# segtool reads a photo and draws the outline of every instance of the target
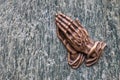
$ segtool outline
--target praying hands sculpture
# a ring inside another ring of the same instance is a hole
[[[73,20],[69,17],[61,13],[57,14],[56,15],[55,21],[57,28],[57,32],[56,30],[58,38],[60,39],[66,48],[68,52],[68,64],[73,68],[78,68],[83,62],[84,60],[86,65],[86,66],[90,66],[96,63],[99,59],[102,53],[102,52],[106,45],[105,43],[100,41],[96,41],[96,42],[91,39],[90,38],[88,33],[85,28],[81,25],[79,20],[77,19]]]

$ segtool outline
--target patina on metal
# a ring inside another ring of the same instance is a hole
[[[61,13],[57,13],[59,14],[56,14],[55,22],[57,27],[57,32],[56,30],[57,34],[58,38],[59,38],[66,48],[68,52],[68,63],[73,69],[74,67],[74,69],[79,67],[83,62],[84,60],[86,65],[87,66],[91,66],[96,63],[97,63],[102,53],[102,52],[106,45],[107,44],[102,41],[95,41],[91,39],[86,29],[81,25],[79,20],[77,19],[73,20],[69,17]]]

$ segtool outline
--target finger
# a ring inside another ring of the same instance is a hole
[[[80,45],[81,41],[79,37],[80,36],[75,35],[78,34],[74,32],[70,29],[68,29],[68,33],[67,31],[66,36],[69,40],[71,42],[76,45]],[[71,40],[74,38],[76,40]]]
[[[80,63],[81,61],[80,66],[82,64],[85,59],[85,56],[82,54],[81,60]]]
[[[69,20],[68,20],[64,17],[63,17],[60,15],[59,15],[56,17],[60,20],[62,20],[60,21],[69,26],[71,24]]]
[[[56,31],[57,35],[60,40],[63,41],[64,40],[60,34],[59,28],[57,26]]]
[[[106,45],[104,42],[99,42],[96,48],[96,52],[98,52],[97,55],[100,56],[101,55],[103,50]]]
[[[62,21],[58,21],[61,22],[62,22],[68,26],[66,29],[68,29],[68,28],[73,32],[74,31],[75,33],[75,30],[76,32],[75,27],[77,28],[77,27],[76,23],[70,18],[61,13],[56,17]],[[75,24],[76,26],[73,26],[71,23]]]
[[[99,56],[101,51],[102,51],[101,46],[102,48],[101,42],[99,42],[96,48],[96,50],[98,53]]]
[[[79,67],[79,65],[80,67],[79,62],[80,64],[79,59],[76,63],[76,64],[70,66],[74,69],[75,69]]]
[[[62,25],[60,26],[66,30],[68,29],[68,26],[56,17],[55,19],[57,24],[58,23]]]
[[[82,56],[80,60],[78,65],[80,65],[78,67],[82,64],[85,58],[85,57],[82,53]]]
[[[56,32],[58,37],[64,45],[65,46],[66,46],[68,42],[67,42],[64,34],[60,34],[60,31],[58,27],[57,27],[56,31],[57,30]]]
[[[71,33],[73,32],[70,28],[66,27],[67,25],[63,23],[59,22],[59,24],[57,21],[56,25],[57,24],[59,28],[63,31],[70,40],[71,40],[73,35],[74,39],[76,37]],[[70,36],[71,34],[72,36]]]
[[[79,60],[80,56],[79,54],[78,56],[75,60],[71,60],[71,56],[69,52],[68,55],[68,64],[72,66],[73,65]]]
[[[59,20],[58,19],[57,17],[56,19],[56,23],[61,30],[69,36],[70,34],[71,36],[73,31],[69,28],[68,27],[66,24]]]
[[[97,61],[96,59],[94,62],[88,63],[85,65],[88,67],[93,65],[98,62]]]
[[[59,29],[61,28],[56,27],[56,32],[59,39],[63,42],[65,38],[64,33]],[[58,26],[59,26],[59,25],[58,24]]]
[[[98,56],[98,60],[102,54],[103,50],[106,45],[104,42],[100,42],[99,50],[97,50],[98,54],[97,53]]]
[[[97,43],[96,41],[93,47],[92,47],[88,53],[87,57],[93,56],[91,55],[94,53],[97,46],[99,42],[98,40]]]
[[[57,28],[57,35],[58,37],[62,42],[69,52],[73,53],[77,53],[76,52],[69,44],[65,38],[65,35],[63,40],[63,36],[62,38],[63,35],[60,35],[60,32],[58,26]]]
[[[71,23],[64,18],[59,15],[56,17],[56,22],[57,22],[62,25],[64,25],[61,27],[63,27],[67,30],[69,26]]]
[[[66,46],[67,50],[72,53],[75,54],[77,52],[70,46],[71,45],[67,43]]]
[[[102,43],[101,41],[98,45],[98,50],[96,50],[97,54],[96,58],[97,56],[98,60],[102,54],[103,49],[102,48]]]
[[[69,39],[71,42],[73,38],[71,35],[72,32],[69,28],[67,31],[63,28],[62,27],[61,28],[62,24],[57,23],[58,27],[63,31],[67,39]]]
[[[102,51],[107,45],[106,43],[102,42],[101,46],[102,44],[102,49],[101,47]]]
[[[83,38],[82,34],[83,35],[84,34],[82,30],[84,29],[81,29],[77,23],[75,22],[77,21],[72,21],[72,25],[70,25],[70,28],[80,37],[78,38]],[[78,41],[79,41],[79,40],[78,39]]]
[[[75,21],[78,26],[82,28],[83,28],[78,18],[76,18]]]
[[[73,32],[71,35],[70,33],[66,33],[67,38],[68,37],[68,39],[70,42],[73,43],[74,45],[79,45],[79,41],[81,41],[79,40],[79,37],[77,37],[76,33]],[[71,30],[68,31],[71,32]],[[79,41],[78,41],[79,40]]]
[[[67,40],[68,38],[68,42],[73,44],[76,45],[73,39],[76,37],[72,35],[75,33],[69,33],[73,31],[70,30],[70,28],[66,34],[65,33]]]
[[[76,30],[75,26],[71,24],[70,27],[72,31],[77,33]]]
[[[104,47],[105,49],[106,44],[103,42],[99,42],[98,46],[96,47],[100,50],[96,50],[99,52],[99,51],[103,51]]]
[[[68,42],[73,45],[71,45],[76,51],[80,51],[84,48],[81,47],[83,47],[82,43],[76,44],[76,42],[75,44],[76,40],[69,40],[68,38]]]
[[[66,24],[68,24],[68,22],[66,22],[67,20],[64,19],[63,18],[65,18],[65,15],[64,14],[61,14],[62,16],[62,17],[58,15],[58,18],[61,19],[61,20],[58,20],[59,23],[61,23],[62,26],[63,26],[64,28],[66,28],[67,31],[69,32],[66,35],[70,39],[70,41],[72,41],[72,39],[71,38],[75,38],[77,40],[77,42],[80,42],[77,36],[77,38],[75,34],[73,34],[73,31],[76,32],[77,35],[77,33],[75,29],[75,26],[77,28],[77,24],[75,23],[76,22],[71,20],[73,25],[70,25],[69,29],[68,26]],[[63,20],[65,23],[62,23],[62,21],[61,21],[63,19]],[[81,34],[78,34],[79,36],[81,36]],[[70,35],[72,35],[72,37]],[[75,41],[74,43],[76,43]],[[65,23],[67,23],[65,24]],[[57,20],[57,19],[56,19]],[[74,26],[73,26],[74,25]],[[67,26],[67,27],[66,26]],[[68,28],[68,29],[67,28]]]
[[[82,35],[77,33],[79,32],[72,26],[74,25],[70,25],[70,30],[72,31],[72,35],[75,39],[79,41],[78,39],[81,37],[78,35]]]
[[[77,46],[81,46],[82,40],[81,41],[80,37],[76,36],[73,35],[75,39],[74,42],[75,42]]]
[[[68,32],[58,23],[56,23],[57,27],[62,31],[65,33]]]
[[[76,63],[71,66],[74,70],[75,69],[79,67],[83,62],[84,61],[84,57],[83,54],[81,54],[79,59]]]
[[[70,18],[61,13],[59,15],[58,13],[58,18],[62,20],[63,22],[69,26],[70,24],[70,27],[68,28],[70,28],[75,32],[76,32],[76,28],[79,28],[79,25],[81,28],[81,24],[80,24],[78,19],[77,19],[74,21]],[[85,34],[88,35],[86,30],[85,29],[84,31],[80,33]],[[71,26],[70,22],[74,25],[75,26]],[[59,16],[60,15],[62,16]],[[83,33],[83,32],[84,32],[85,33]],[[79,36],[80,36],[80,35],[79,34]]]
[[[102,47],[102,43],[101,42],[99,47],[101,48],[98,50],[97,56],[96,56],[96,59],[93,59],[93,60],[88,60],[86,61],[87,63],[86,63],[86,66],[90,66],[98,62],[97,61],[98,61],[102,52],[102,48],[101,47]],[[105,44],[103,46],[105,46]],[[87,61],[88,61],[88,62]]]
[[[98,59],[96,59],[91,62],[86,63],[86,67],[87,65],[88,67],[93,65],[93,64],[97,63]]]
[[[88,63],[92,62],[98,58],[96,57],[92,58],[90,58],[86,59],[86,63]]]
[[[72,47],[70,47],[70,46],[66,40],[65,39],[65,35],[64,34],[60,34],[60,31],[58,27],[57,28],[57,32],[56,30],[57,34],[58,37],[66,47],[70,52],[75,50],[72,49]],[[59,22],[58,25],[59,27]],[[64,38],[64,39],[63,40],[63,38]],[[66,37],[66,39],[67,39],[67,38]],[[76,52],[77,51],[75,51],[75,52]]]
[[[57,26],[57,33],[58,37],[62,42],[65,46],[69,52],[76,53],[76,52],[68,42],[66,36],[64,34],[60,34],[59,28]]]
[[[74,25],[74,26],[70,24],[69,20],[68,22],[64,14],[61,14],[61,16],[58,15],[56,19],[56,21],[57,21],[68,31],[70,32],[67,34],[70,34],[75,38],[76,38],[75,35],[72,34],[72,32],[76,32],[75,27],[77,27],[77,24],[75,23],[76,22],[71,20]],[[71,26],[68,28],[69,24]],[[66,25],[67,23],[68,25],[68,26]],[[70,35],[66,35],[68,36]],[[60,19],[60,20],[59,21],[59,19]],[[63,21],[63,22],[62,23],[62,21]]]
[[[81,60],[82,63],[85,59],[85,57],[84,54]]]
[[[68,28],[72,28],[71,29],[75,31],[73,32],[77,31],[75,29],[75,26],[77,29],[77,24],[74,22],[76,21],[74,21],[69,17],[61,13],[59,13],[57,17],[61,20],[66,24],[71,27]],[[72,22],[74,25],[74,26],[71,24]]]
[[[79,48],[80,46],[78,48],[78,46],[73,39],[73,37],[72,36],[68,36],[68,38],[67,39],[70,44],[73,44],[71,45],[75,50],[79,51],[81,49]]]
[[[58,14],[67,20],[67,21],[72,22],[72,19],[69,17],[61,13]]]
[[[77,62],[73,64],[73,66],[78,65],[80,65],[82,62],[84,58],[84,55],[80,53],[79,52],[80,58],[79,56],[79,60],[75,61]]]
[[[79,25],[75,22],[75,20],[71,22],[74,26],[75,29],[78,29]]]
[[[89,35],[85,28],[83,28],[83,34],[85,34],[88,38]]]
[[[67,19],[65,19],[66,18],[58,15],[58,19],[56,20],[61,23],[63,24],[64,23],[64,25],[66,24],[67,27],[64,26],[62,26],[65,27],[65,29],[68,29],[68,28],[71,29],[73,31],[76,32],[76,29],[78,27],[77,24],[75,23],[75,21],[72,21],[72,19],[71,19],[67,21]],[[58,21],[58,19],[61,19]],[[71,23],[73,23],[71,24]],[[64,14],[63,14],[64,15]],[[71,20],[71,21],[70,20]],[[70,22],[69,21],[70,21]],[[63,22],[63,23],[62,22]],[[72,25],[73,24],[73,25]]]
[[[81,24],[78,18],[76,18],[75,21],[78,26],[79,26],[78,29],[81,29],[82,27],[84,34],[88,35],[88,32],[86,30]]]

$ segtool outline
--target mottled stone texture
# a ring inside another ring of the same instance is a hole
[[[120,0],[0,0],[0,80],[120,80]],[[54,20],[56,12],[61,12],[67,15],[72,17],[74,19],[78,17],[81,22],[85,27],[88,31],[92,39],[97,40],[102,40],[106,42],[107,46],[104,51],[102,56],[99,61],[96,65],[90,67],[86,67],[85,64],[84,64],[77,69],[75,70],[68,66],[66,58],[67,54],[67,53],[66,49],[56,36],[56,28]]]

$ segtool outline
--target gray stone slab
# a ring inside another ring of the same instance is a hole
[[[120,80],[120,0],[0,0],[0,80]],[[103,53],[103,54],[98,63],[93,66],[87,68],[84,64],[77,69],[75,70],[70,67],[67,63],[67,58],[66,60],[67,53],[66,49],[56,36],[56,28],[54,20],[55,18],[55,14],[59,12],[61,12],[72,17],[73,19],[78,18],[81,22],[82,25],[86,28],[90,35],[92,39],[97,40],[102,40],[106,42],[107,46]]]

